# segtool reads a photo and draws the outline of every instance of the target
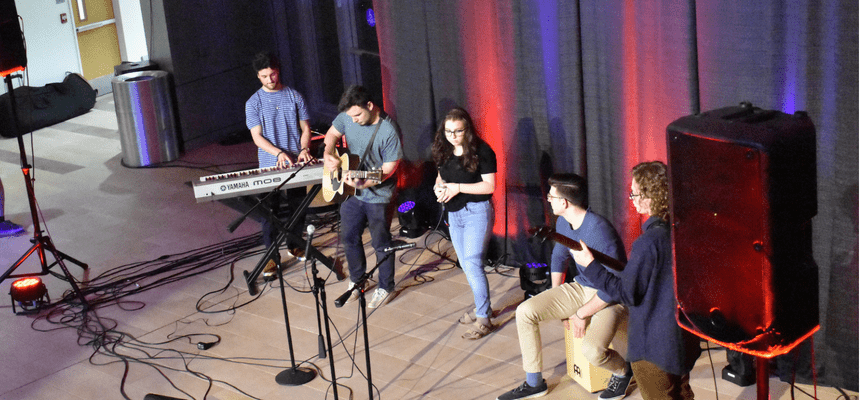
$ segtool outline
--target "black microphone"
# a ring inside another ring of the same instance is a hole
[[[215,341],[217,342],[198,342],[197,344],[197,348],[200,350],[207,350],[216,345],[219,342]]]
[[[402,241],[392,241],[389,247],[383,249],[383,252],[387,253],[396,251],[415,247],[417,245],[414,243],[409,243]]]
[[[353,290],[358,290],[358,286],[354,286],[352,289],[348,290],[336,299],[335,299],[334,303],[337,308],[339,308],[343,306],[348,299],[351,294]]]
[[[172,397],[161,395],[150,393],[146,395],[145,394],[144,400],[182,400],[182,399],[174,397]]]
[[[228,227],[228,232],[232,233],[240,226],[247,216],[247,214],[244,214],[232,222]]]

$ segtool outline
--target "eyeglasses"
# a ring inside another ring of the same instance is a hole
[[[448,129],[444,130],[446,136],[451,137],[456,137],[464,135],[465,131],[465,129],[460,129],[452,131]]]
[[[637,197],[642,196],[642,194],[635,194],[631,191],[629,195],[629,199],[632,200],[633,200]]]
[[[562,197],[558,196],[554,196],[548,193],[546,197],[548,199],[546,200],[551,202],[553,198],[558,199],[565,199]]]

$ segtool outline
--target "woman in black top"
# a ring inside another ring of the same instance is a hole
[[[496,160],[495,153],[484,141],[477,137],[471,117],[463,108],[454,108],[448,112],[436,133],[432,151],[438,170],[434,191],[438,201],[442,203],[447,211],[451,241],[474,295],[475,307],[474,313],[467,312],[458,322],[472,325],[462,338],[473,340],[478,339],[489,333],[492,328],[490,318],[492,314],[489,295],[489,286],[483,266],[483,260],[493,220],[493,210],[490,199],[495,187]]]

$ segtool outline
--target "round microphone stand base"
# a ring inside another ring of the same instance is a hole
[[[281,385],[291,386],[302,385],[313,380],[316,376],[316,371],[308,368],[294,367],[296,368],[289,368],[279,373],[276,377],[276,382]]]

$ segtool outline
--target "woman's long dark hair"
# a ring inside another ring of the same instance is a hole
[[[478,157],[477,150],[480,140],[475,131],[473,122],[467,111],[459,107],[450,110],[440,124],[436,132],[432,148],[432,154],[435,164],[440,167],[453,155],[454,146],[447,139],[445,133],[445,122],[450,121],[462,121],[464,128],[463,145],[464,151],[462,157],[462,166],[469,172],[475,172],[478,167]]]

